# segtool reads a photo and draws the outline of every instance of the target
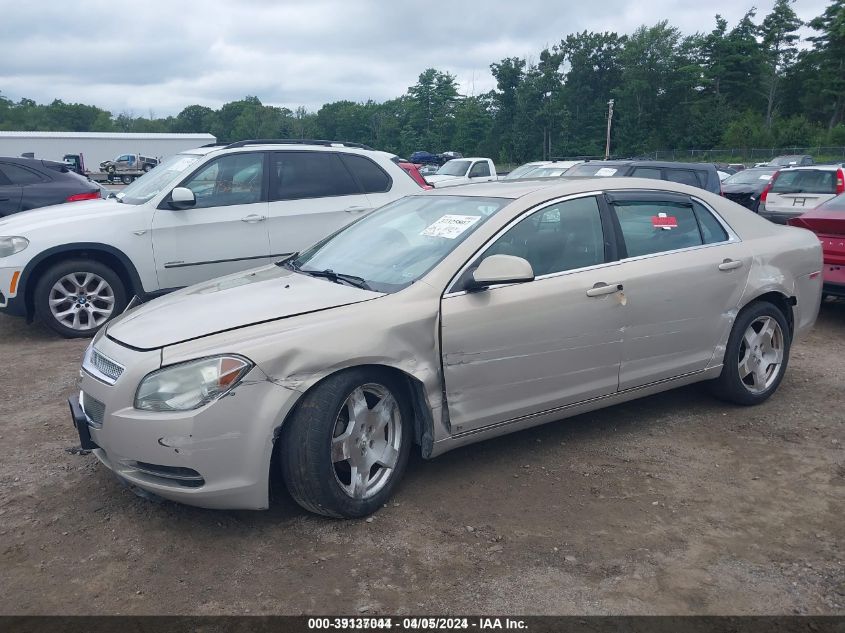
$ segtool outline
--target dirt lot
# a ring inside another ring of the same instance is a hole
[[[85,341],[61,341],[42,328],[0,315],[0,447],[0,613],[128,614],[327,613],[714,614],[845,614],[845,393],[845,302],[825,304],[815,333],[795,347],[787,376],[776,396],[759,408],[741,409],[716,402],[695,386],[458,450],[430,462],[414,459],[395,499],[370,522],[329,520],[309,515],[281,494],[270,512],[214,512],[143,500],[124,488],[92,457],[67,453],[76,443],[64,400],[73,390]]]

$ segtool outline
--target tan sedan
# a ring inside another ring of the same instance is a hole
[[[267,508],[271,468],[279,468],[294,499],[310,511],[337,517],[359,517],[378,510],[394,490],[413,448],[429,459],[455,447],[699,381],[708,381],[716,395],[740,405],[755,405],[772,395],[785,375],[791,343],[814,324],[820,304],[822,255],[818,240],[809,231],[775,225],[725,199],[691,187],[650,180],[606,179],[478,184],[432,191],[393,202],[307,250],[270,266],[190,287],[126,312],[96,336],[82,365],[81,394],[70,403],[82,444],[127,483],[162,497],[209,508]]]

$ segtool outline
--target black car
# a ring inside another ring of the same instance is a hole
[[[739,172],[729,177],[722,182],[722,192],[725,197],[756,212],[758,211],[760,195],[773,175],[778,171],[778,167],[762,167],[760,168],[750,168]]]
[[[613,160],[609,161],[590,161],[574,166],[563,174],[563,178],[616,177],[635,177],[669,181],[700,188],[716,194],[721,192],[719,176],[714,164],[629,160]]]
[[[814,160],[812,156],[808,155],[782,155],[771,160],[768,164],[769,166],[778,167],[804,166],[815,165]]]
[[[0,157],[0,217],[35,208],[74,201],[96,199],[101,197],[101,190],[99,186],[69,169],[64,163],[36,159]]]

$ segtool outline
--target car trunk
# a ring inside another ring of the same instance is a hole
[[[825,263],[838,266],[845,265],[845,214],[839,217],[822,214],[815,215],[811,213],[791,220],[790,224],[813,231],[819,239],[823,248]]]

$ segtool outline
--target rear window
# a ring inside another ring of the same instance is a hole
[[[805,193],[834,194],[836,190],[836,172],[827,170],[783,170],[778,176],[770,191],[774,193]]]
[[[359,194],[359,190],[349,173],[340,162],[338,155],[332,152],[307,152],[285,151],[286,152],[274,152],[271,165],[271,175],[270,200],[289,200]]]

